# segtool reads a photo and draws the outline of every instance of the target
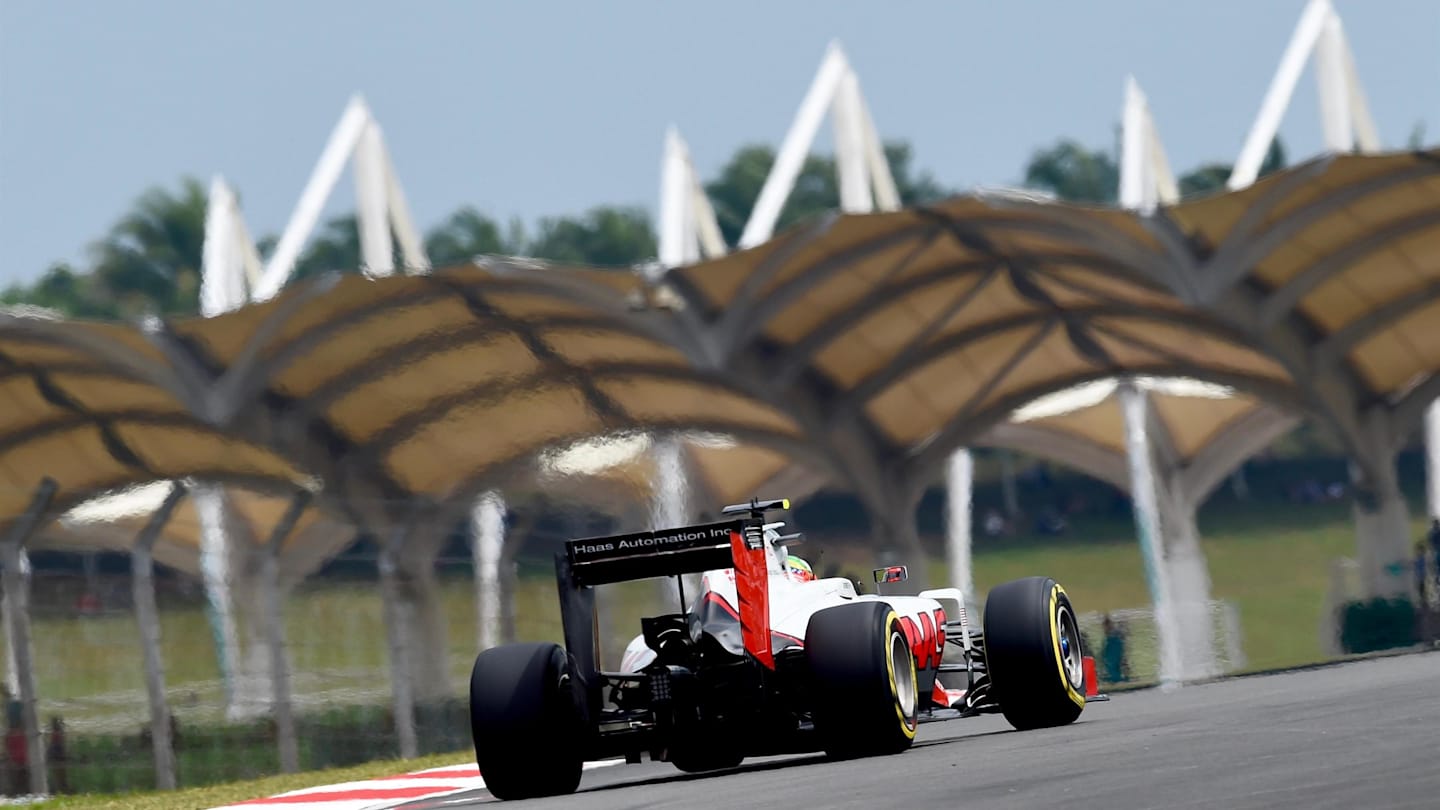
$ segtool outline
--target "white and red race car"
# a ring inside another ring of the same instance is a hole
[[[1000,712],[1018,730],[1068,725],[1095,699],[1092,665],[1084,657],[1074,609],[1062,586],[1046,576],[1015,580],[990,590],[979,628],[966,616],[964,596],[957,588],[926,590],[914,595],[861,594],[847,578],[815,578],[787,567],[788,548],[799,536],[778,534],[784,523],[766,523],[766,513],[789,508],[789,500],[755,501],[724,508],[724,522],[568,542],[555,561],[565,643],[520,643],[491,648],[478,654],[469,685],[472,733],[479,768],[492,795],[503,800],[574,792],[585,761],[619,757],[668,761],[687,773],[735,767],[747,757],[823,751],[836,758],[899,753],[911,746],[919,723]],[[641,619],[642,632],[626,649],[618,672],[603,671],[599,664],[594,587],[608,583],[702,573],[700,590],[683,612]],[[877,587],[906,581],[904,565],[875,570]]]

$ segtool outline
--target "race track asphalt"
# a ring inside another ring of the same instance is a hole
[[[1016,733],[998,715],[923,725],[912,750],[895,756],[840,763],[807,756],[748,761],[736,770],[688,776],[663,763],[620,765],[586,772],[578,794],[510,804],[527,807],[596,810],[649,807],[798,808],[1051,808],[1111,810],[1150,808],[1307,808],[1440,808],[1440,651],[1349,663],[1331,667],[1190,686],[1168,694],[1153,690],[1116,694],[1110,702],[1092,704],[1072,727]],[[403,805],[406,810],[452,810],[496,802],[484,790]]]

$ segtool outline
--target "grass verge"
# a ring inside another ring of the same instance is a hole
[[[467,751],[448,754],[438,754],[411,760],[381,760],[355,766],[268,777],[207,787],[184,789],[171,792],[130,793],[110,796],[89,795],[60,797],[34,805],[45,810],[203,810],[305,788],[376,778],[431,768],[473,763],[473,755]]]

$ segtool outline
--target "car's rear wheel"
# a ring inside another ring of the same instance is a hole
[[[894,609],[884,602],[866,601],[823,609],[812,616],[806,632],[805,652],[813,683],[813,721],[823,749],[834,758],[895,754],[910,748],[915,738],[919,700],[915,665],[906,634]]]
[[[1085,680],[1082,644],[1074,609],[1061,585],[1049,577],[1029,577],[1002,584],[988,593],[983,619],[986,667],[991,681],[991,690],[1008,722],[1016,729],[1024,730],[1060,726],[1074,722],[1085,708]]]
[[[500,646],[482,651],[475,660],[470,685],[470,709],[472,737],[481,776],[490,794],[502,800],[531,798],[572,793],[579,787],[583,762],[584,720],[570,685],[570,667],[564,649],[553,643],[525,643]]]

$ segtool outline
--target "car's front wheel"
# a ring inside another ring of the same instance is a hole
[[[1074,722],[1085,708],[1085,680],[1081,639],[1073,606],[1062,587],[1049,577],[1029,577],[1002,584],[988,593],[983,618],[983,631],[986,665],[992,691],[1005,717],[1015,729],[1024,730],[1058,726]]]
[[[916,733],[919,701],[915,662],[896,610],[884,602],[867,600],[820,610],[811,617],[805,637],[805,653],[813,683],[812,719],[824,751],[835,757],[873,756],[898,753],[911,747]]]
[[[573,793],[578,787],[583,770],[584,718],[571,690],[568,657],[561,646],[551,643],[508,644],[482,651],[475,660],[470,685],[470,709],[472,737],[481,777],[490,793],[500,800],[521,799]]]

